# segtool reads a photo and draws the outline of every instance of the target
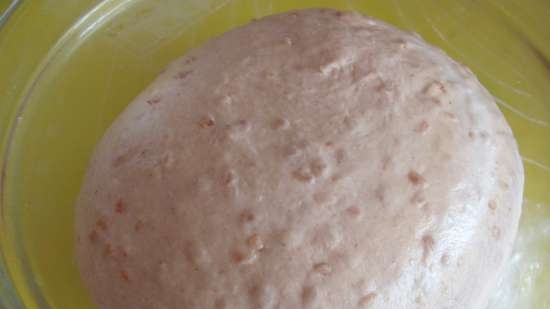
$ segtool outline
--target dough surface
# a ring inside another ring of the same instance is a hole
[[[470,71],[416,36],[357,13],[312,9],[265,17],[216,38],[171,64],[117,119],[95,149],[76,208],[76,254],[82,277],[100,309],[289,309],[414,308],[483,309],[514,240],[521,210],[523,170],[513,134],[492,98]]]

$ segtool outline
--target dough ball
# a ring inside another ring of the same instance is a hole
[[[76,210],[77,257],[83,278],[100,309],[230,309],[427,308],[470,309],[483,308],[514,241],[521,209],[524,172],[512,132],[491,97],[470,71],[418,37],[357,13],[311,8],[267,17],[221,35],[174,62],[119,116],[98,145],[87,172]]]

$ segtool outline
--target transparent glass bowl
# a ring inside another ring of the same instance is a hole
[[[471,67],[485,86],[492,92],[518,138],[526,170],[526,201],[522,229],[528,230],[533,221],[550,220],[550,60],[550,2],[543,0],[516,1],[508,0],[466,1],[306,0],[299,1],[223,0],[106,0],[99,3],[91,0],[76,1],[62,0],[55,8],[48,1],[24,1],[0,29],[0,157],[1,161],[0,206],[0,308],[51,308],[60,309],[93,308],[78,275],[73,256],[73,205],[92,149],[112,120],[170,61],[213,36],[258,17],[295,8],[330,7],[355,10],[387,21],[399,27],[420,33],[428,41],[444,49],[453,57]],[[538,248],[535,253],[541,258],[540,269],[532,276],[536,308],[550,308],[550,297],[543,292],[550,289],[550,248]]]

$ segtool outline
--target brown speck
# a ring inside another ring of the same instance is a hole
[[[450,112],[444,112],[445,116],[446,116],[450,119],[452,120],[456,120],[456,115],[454,113]]]
[[[264,247],[263,241],[261,239],[256,233],[248,238],[246,242],[249,247],[255,250],[262,250]]]
[[[217,309],[225,309],[227,305],[226,306],[226,301],[223,299],[217,299],[215,302],[214,308]]]
[[[342,175],[338,173],[335,174],[330,177],[331,182],[332,181],[333,182],[337,182],[341,180],[342,179]]]
[[[122,214],[125,213],[126,209],[126,207],[122,200],[123,199],[119,199],[115,205],[115,210],[118,214]]]
[[[330,148],[334,146],[334,143],[331,141],[327,141],[325,144],[326,147]]]
[[[358,125],[358,120],[355,118],[349,116],[345,116],[343,120],[343,122],[346,128],[350,130],[351,130],[355,129]]]
[[[317,296],[317,291],[315,287],[311,286],[305,286],[302,291],[302,301],[304,305],[310,304],[315,301],[315,300]]]
[[[468,133],[468,137],[471,139],[474,139],[475,137],[475,133],[473,131],[469,131]]]
[[[101,218],[96,221],[96,226],[100,229],[104,231],[108,230],[107,229],[107,225],[104,219]]]
[[[251,125],[250,122],[245,119],[241,119],[233,123],[229,126],[229,129],[235,132],[245,132],[250,130],[251,129]]]
[[[126,162],[127,158],[127,156],[125,155],[119,155],[121,156],[117,156],[113,161],[112,166],[116,168],[117,167],[121,165]],[[98,193],[97,191],[96,194]]]
[[[438,97],[445,93],[446,93],[446,89],[444,85],[440,82],[438,81],[434,81],[426,86],[423,91],[423,93],[432,97]]]
[[[246,223],[251,222],[255,220],[255,215],[251,212],[253,211],[247,210],[243,210],[239,216],[239,218],[242,223]]]
[[[352,206],[346,209],[346,213],[351,216],[356,218],[360,216],[362,212],[360,208],[356,206]]]
[[[383,81],[379,81],[379,82],[377,85],[374,89],[376,92],[383,92],[386,87],[386,85]]]
[[[429,125],[427,121],[424,120],[420,122],[415,129],[415,132],[420,133],[424,133],[429,127]]]
[[[97,243],[98,237],[98,233],[94,230],[90,232],[88,236],[90,242],[93,244]]]
[[[433,250],[435,245],[435,241],[431,235],[424,235],[422,238],[421,243],[422,241],[423,254],[423,256],[422,259],[425,263],[428,256]]]
[[[214,126],[215,125],[215,121],[210,117],[203,117],[199,122],[199,126],[202,128],[210,128]]]
[[[236,177],[234,172],[232,171],[227,171],[223,174],[222,179],[222,183],[225,185],[229,185],[233,184],[236,180]]]
[[[123,270],[121,270],[120,273],[119,273],[121,277],[124,281],[129,282],[129,276],[127,271]]]
[[[113,252],[112,247],[110,244],[106,244],[104,247],[103,252],[103,256],[106,257],[111,257]]]
[[[256,257],[256,253],[254,252],[246,252],[246,253],[239,250],[236,250],[232,252],[231,257],[233,261],[234,262],[238,264],[248,264],[252,263],[255,259]]]
[[[339,165],[340,165],[345,162],[347,155],[344,149],[338,149],[335,154],[336,163]]]
[[[488,207],[492,210],[496,210],[497,206],[497,204],[495,200],[490,200],[488,203]]]
[[[177,79],[181,80],[186,78],[191,72],[192,71],[185,71],[183,72],[179,72],[173,77],[176,79]]]
[[[292,157],[299,153],[299,149],[293,145],[286,145],[282,147],[282,155],[285,157]]]
[[[308,183],[312,181],[314,177],[313,176],[308,169],[302,168],[300,168],[292,172],[292,176],[298,181]]]
[[[321,159],[316,159],[311,162],[310,167],[311,172],[314,176],[319,177],[322,175],[327,168],[327,166],[325,162]]]
[[[159,97],[156,97],[149,99],[145,102],[150,105],[155,105],[159,103],[160,103],[161,99]]]
[[[317,273],[319,273],[323,275],[327,275],[331,273],[332,271],[332,267],[327,263],[318,263],[313,266],[313,271]]]
[[[417,172],[413,170],[410,170],[407,176],[409,181],[414,185],[419,185],[424,183],[425,181],[424,177]]]
[[[336,11],[334,14],[335,16],[340,17],[344,16],[345,14],[344,12],[340,11]]]
[[[308,144],[306,141],[300,141],[300,142],[287,145],[284,146],[283,151],[283,155],[286,157],[292,157],[300,153],[305,149],[307,148]]]
[[[278,119],[273,120],[272,124],[272,128],[276,130],[287,129],[289,126],[289,121],[285,119],[281,118],[276,118]]]
[[[365,307],[371,304],[372,301],[376,298],[377,294],[372,292],[371,292],[360,298],[359,302],[359,306],[364,307]]]
[[[134,225],[134,230],[137,232],[141,231],[144,225],[144,222],[142,220],[138,220]]]
[[[130,146],[124,153],[120,154],[114,158],[112,165],[114,168],[118,167],[127,162],[137,153],[138,153],[138,147],[136,146]]]
[[[509,184],[506,182],[502,180],[500,182],[499,180],[499,185],[502,189],[506,189],[505,190],[509,188]]]

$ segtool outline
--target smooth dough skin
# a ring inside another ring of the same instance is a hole
[[[512,246],[521,210],[523,170],[513,134],[491,96],[469,70],[412,34],[356,13],[314,9],[269,16],[220,36],[171,64],[117,119],[96,148],[77,204],[76,251],[81,274],[100,309],[322,309],[381,308],[483,309]]]

